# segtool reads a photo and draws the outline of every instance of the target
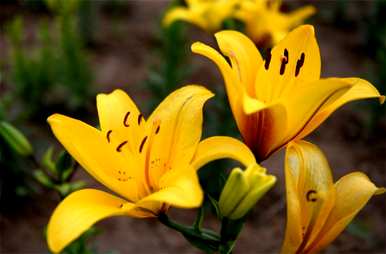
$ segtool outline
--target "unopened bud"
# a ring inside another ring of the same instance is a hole
[[[220,196],[219,205],[222,216],[226,217],[233,211],[235,207],[241,200],[248,191],[249,187],[247,180],[244,175],[244,172],[240,168],[236,168],[232,170]]]
[[[33,149],[27,138],[17,129],[13,126],[7,122],[1,120],[0,125],[0,134],[3,138],[6,143],[17,153],[23,156],[28,156],[32,154],[33,150]]]
[[[266,169],[256,164],[249,167],[244,171],[237,169],[233,170],[228,180],[220,197],[220,209],[226,213],[222,212],[223,216],[233,220],[239,219],[243,217],[269,189],[271,189],[276,181],[276,176],[266,174]],[[236,181],[235,177],[231,178],[232,175],[237,175],[237,179],[244,179]],[[228,182],[232,182],[228,185],[231,187],[226,189]],[[222,199],[225,206],[226,207],[222,208]]]

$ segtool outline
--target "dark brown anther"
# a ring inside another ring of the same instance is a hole
[[[300,70],[304,63],[305,58],[305,54],[303,53],[302,53],[300,58],[297,62],[295,72],[295,76],[296,78],[299,74]]]
[[[314,195],[317,193],[315,190],[309,190],[306,194],[306,200],[309,202],[316,202],[317,200],[317,198],[311,196]]]
[[[110,130],[106,133],[106,137],[109,144],[110,142],[110,136],[112,132],[112,130]]]
[[[155,134],[158,134],[160,130],[160,126],[157,126],[156,131],[155,129]]]
[[[138,119],[137,122],[138,120],[138,125],[140,125],[143,117],[143,115],[141,114],[138,115]]]
[[[130,126],[128,122],[127,123],[128,119],[128,118],[130,114],[130,112],[127,112],[124,118],[123,123],[125,127],[129,127]]]
[[[281,60],[280,75],[283,75],[285,71],[285,67],[289,60],[289,56],[288,51],[286,48],[284,51],[284,56],[282,56]]]
[[[121,148],[127,143],[129,142],[127,141],[122,142],[121,145],[120,143],[116,149],[117,152],[121,152]]]
[[[271,58],[271,49],[268,49],[267,55],[266,57],[264,66],[267,71],[268,69],[270,64]]]
[[[142,141],[139,148],[139,152],[141,153],[145,144],[146,141],[148,137],[146,136],[145,136]]]

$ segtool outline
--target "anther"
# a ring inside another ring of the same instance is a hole
[[[130,111],[126,113],[124,118],[123,123],[125,127],[129,127],[129,123],[127,121],[130,114]]]
[[[109,130],[106,135],[106,137],[109,144],[110,142],[110,136],[112,132],[112,130]]]
[[[116,150],[117,152],[121,152],[121,148],[127,143],[129,142],[127,141],[125,141],[123,142],[117,146]]]
[[[158,125],[155,131],[155,134],[158,134],[160,130],[160,125]]]
[[[143,116],[144,115],[140,114],[138,116],[137,122],[138,120],[138,125],[140,125],[142,120]]]
[[[268,49],[267,55],[266,57],[264,66],[267,71],[268,69],[270,64],[271,58],[271,49]]]
[[[315,190],[310,190],[306,193],[306,197],[307,201],[312,202],[316,202],[317,200],[317,198],[311,196],[314,195],[317,193]]]
[[[303,53],[302,53],[300,58],[297,62],[295,72],[295,76],[296,78],[299,74],[300,70],[304,63],[305,58],[305,54]]]
[[[142,141],[139,148],[139,152],[141,153],[143,149],[145,143],[148,137],[146,136],[145,136]]]
[[[284,56],[281,57],[281,64],[280,71],[280,75],[283,75],[285,71],[285,67],[289,60],[289,56],[288,51],[286,48],[284,51]]]

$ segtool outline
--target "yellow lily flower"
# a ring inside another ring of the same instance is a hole
[[[167,211],[170,206],[182,208],[192,208],[201,206],[203,194],[195,171],[209,161],[228,157],[239,161],[245,165],[256,163],[252,152],[241,142],[233,138],[216,136],[200,141],[202,129],[202,110],[204,102],[214,95],[203,87],[190,85],[177,90],[167,97],[146,120],[126,93],[120,90],[116,90],[110,94],[101,94],[97,96],[97,105],[101,130],[96,129],[78,120],[63,115],[55,114],[49,117],[48,121],[56,137],[68,151],[88,173],[120,197],[95,189],[85,189],[74,192],[64,199],[55,210],[49,222],[47,232],[49,249],[55,252],[59,252],[72,241],[99,220],[112,216],[123,215],[141,218],[148,217],[155,217]]]
[[[197,42],[192,45],[192,51],[207,57],[217,65],[223,76],[230,105],[235,119],[246,144],[250,147],[260,162],[292,140],[299,140],[306,136],[319,126],[324,120],[338,108],[350,101],[367,98],[379,98],[382,104],[384,100],[375,87],[365,80],[358,78],[326,78],[320,79],[321,63],[319,49],[314,34],[314,28],[309,25],[304,25],[295,29],[276,45],[264,60],[252,41],[242,34],[235,31],[222,31],[215,34],[216,38],[222,53],[229,58],[231,64],[216,50],[204,44]]]
[[[221,29],[222,24],[225,19],[229,18],[232,14],[236,5],[240,0],[186,0],[187,7],[175,7],[168,10],[163,20],[163,25],[168,26],[172,23],[177,20],[182,20],[196,25],[202,29],[209,32],[213,32]]]
[[[317,10],[312,6],[306,6],[298,9],[290,13],[286,13],[280,12],[281,0],[245,0],[241,2],[239,10],[235,12],[234,16],[245,24],[245,32],[252,40],[259,44],[266,42],[269,38],[270,43],[276,44],[285,37],[290,30],[303,23],[304,20],[314,14]]]
[[[318,252],[328,245],[340,234],[356,215],[366,204],[373,195],[381,194],[385,192],[385,188],[379,188],[374,185],[366,175],[360,172],[354,172],[341,177],[334,185],[330,167],[323,153],[316,145],[303,141],[290,142],[287,148],[285,162],[285,170],[287,205],[287,223],[285,237],[281,252],[286,254],[297,253],[305,253],[309,254]]]

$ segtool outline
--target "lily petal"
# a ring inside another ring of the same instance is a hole
[[[265,64],[260,66],[255,83],[256,94],[257,98],[263,101],[268,102],[272,101],[280,97],[291,97],[298,82],[311,82],[320,79],[321,62],[319,48],[314,35],[314,28],[309,25],[303,25],[295,29],[291,32],[278,44],[274,47],[270,53],[271,57],[266,60]]]
[[[195,42],[191,47],[192,52],[202,55],[206,57],[215,63],[219,69],[224,79],[227,94],[233,115],[239,128],[242,129],[244,125],[245,118],[243,110],[242,103],[243,94],[239,87],[239,81],[234,72],[228,63],[222,55],[216,50],[209,46],[199,42]]]
[[[78,237],[95,223],[107,217],[122,215],[137,217],[148,217],[153,216],[135,208],[135,205],[105,192],[93,189],[84,189],[72,193],[61,202],[54,212],[48,224],[47,231],[48,245],[51,251],[57,253]]]
[[[162,177],[159,184],[160,186],[160,190],[144,198],[137,203],[138,206],[149,209],[157,204],[165,204],[181,208],[195,208],[200,206],[203,200],[203,192],[199,183],[198,177],[196,171],[192,168],[188,166],[187,168],[183,169],[172,169],[165,173]]]
[[[288,198],[287,205],[287,224],[285,240],[283,246],[282,253],[291,253],[301,251],[317,236],[325,222],[329,213],[333,207],[335,198],[335,190],[330,168],[326,159],[318,147],[308,142],[302,141],[290,143],[287,148],[285,164],[286,186]],[[299,221],[292,221],[295,217],[299,217]]]
[[[285,106],[287,110],[287,132],[280,143],[284,144],[298,135],[315,115],[319,110],[322,107],[333,98],[338,98],[346,92],[352,87],[351,83],[339,78],[328,78],[319,80],[305,86],[297,93],[289,98],[283,98],[282,102]]]
[[[354,172],[344,176],[335,183],[336,191],[336,200],[335,205],[321,231],[319,234],[318,238],[315,242],[306,252],[309,253],[315,253],[317,252],[329,244],[341,233],[357,214],[366,204],[373,195],[382,194],[386,189],[376,187],[366,175],[360,172]]]
[[[109,144],[102,132],[78,120],[58,114],[54,114],[47,119],[56,137],[66,149],[84,169],[96,179],[110,189],[119,194],[131,200],[136,200],[139,196],[137,183],[140,176],[137,171],[132,168],[133,162],[132,157],[127,154],[117,152],[115,147]]]
[[[190,85],[177,90],[169,95],[156,109],[149,118],[149,124],[155,123],[158,124],[155,128],[156,133],[153,140],[149,140],[151,152],[150,153],[150,162],[154,162],[151,169],[152,178],[159,179],[164,172],[169,168],[178,170],[179,168],[189,164],[193,157],[202,134],[203,110],[204,103],[214,95],[205,88],[200,86]]]
[[[176,7],[167,12],[162,22],[164,26],[168,26],[172,23],[178,20],[189,22],[198,26],[205,30],[207,29],[207,26],[205,20],[204,20],[198,15],[193,12],[193,11],[186,8],[180,7]]]
[[[247,167],[252,164],[256,163],[255,157],[248,147],[245,144],[238,140],[230,137],[222,136],[214,136],[216,137],[211,137],[204,140],[199,143],[197,150],[192,162],[192,166],[197,170],[209,162],[215,160],[227,158],[230,158],[240,162]]]
[[[124,91],[118,89],[109,94],[97,94],[97,106],[100,124],[102,131],[106,136],[108,132],[112,132],[108,135],[112,142],[120,142],[118,144],[126,140],[128,143],[130,153],[134,155],[138,154],[138,147],[144,132],[145,120],[143,116],[133,101]]]
[[[343,78],[342,81],[351,84],[352,86],[349,90],[342,95],[338,97],[333,97],[329,100],[321,107],[304,128],[297,136],[296,139],[301,139],[309,134],[328,118],[333,112],[345,104],[352,101],[357,100],[369,98],[379,98],[380,103],[383,104],[386,96],[381,95],[378,91],[372,84],[365,80],[358,78]]]
[[[234,31],[226,30],[216,33],[215,36],[218,44],[221,51],[224,55],[228,56],[231,61],[233,70],[235,70],[242,85],[249,96],[254,97],[255,93],[254,83],[256,76],[257,71],[259,66],[263,64],[263,60],[259,52],[253,42],[247,37],[241,33]]]

